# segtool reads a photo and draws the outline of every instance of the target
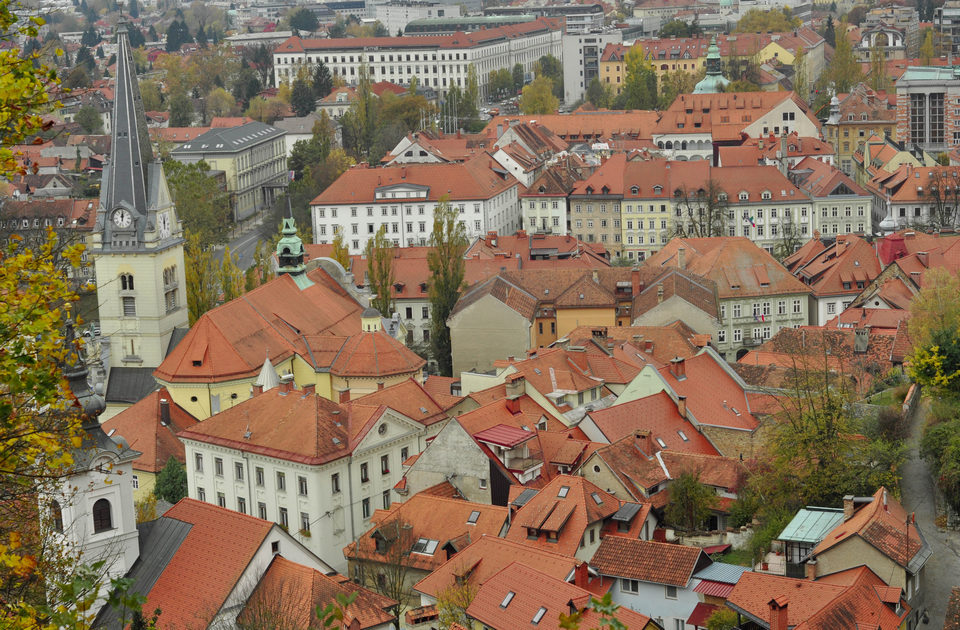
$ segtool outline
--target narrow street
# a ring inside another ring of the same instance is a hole
[[[902,502],[907,512],[915,512],[917,524],[932,549],[932,554],[926,564],[923,588],[925,592],[925,606],[929,615],[929,627],[938,629],[943,627],[948,599],[952,588],[960,585],[960,532],[938,530],[935,524],[936,508],[934,486],[927,464],[919,455],[919,441],[929,406],[928,401],[924,401],[914,418],[907,458],[903,468]]]

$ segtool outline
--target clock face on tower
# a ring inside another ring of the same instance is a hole
[[[116,226],[123,228],[127,228],[131,226],[133,219],[132,214],[127,210],[123,208],[119,208],[113,212],[113,220]]]
[[[157,223],[157,227],[160,238],[166,238],[170,236],[170,216],[166,213],[162,213],[158,215]]]

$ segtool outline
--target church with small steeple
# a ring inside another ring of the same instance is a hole
[[[712,36],[706,60],[706,75],[701,81],[697,83],[693,90],[694,94],[720,93],[725,91],[725,89],[730,82],[722,73],[722,61],[716,40],[716,36]]]
[[[153,155],[126,25],[121,22],[117,28],[117,66],[110,160],[104,169],[92,247],[96,277],[100,325],[103,336],[109,340],[108,393],[112,382],[149,382],[148,371],[160,365],[177,330],[188,327],[183,230],[171,197],[161,162]]]

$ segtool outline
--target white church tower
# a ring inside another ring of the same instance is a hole
[[[92,249],[94,256],[101,332],[109,340],[111,377],[116,369],[158,367],[163,360],[174,329],[188,325],[183,247],[183,231],[171,198],[161,163],[153,157],[126,24],[120,23],[117,29],[117,65],[110,162],[104,169]]]
[[[81,562],[90,565],[103,560],[101,600],[107,596],[103,586],[109,586],[110,578],[124,576],[139,558],[139,543],[132,485],[132,463],[140,454],[119,437],[110,437],[101,428],[98,417],[104,410],[104,399],[89,388],[88,371],[74,339],[73,325],[69,321],[65,342],[77,348],[62,371],[82,411],[82,439],[80,447],[74,450],[70,473],[60,481],[59,491],[44,499],[51,514],[52,536],[60,537],[66,549],[80,552]]]

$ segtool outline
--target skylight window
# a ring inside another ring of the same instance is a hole
[[[656,438],[656,442],[660,445],[661,448],[666,448],[667,446],[665,442],[660,438]]]
[[[560,498],[566,498],[569,492],[569,486],[563,486],[559,489],[558,496]]]
[[[428,555],[433,555],[438,545],[438,541],[422,538],[421,538],[413,545],[412,552]]]
[[[547,607],[540,607],[534,616],[532,620],[532,624],[538,624],[544,616],[547,610]]]
[[[515,595],[515,592],[509,591],[505,596],[500,605],[501,608],[506,608],[510,603]]]
[[[679,430],[677,432],[678,434],[684,442],[689,441],[689,439],[685,434],[683,431]]]
[[[474,510],[469,515],[467,523],[470,524],[476,524],[478,520],[480,513],[479,511]]]
[[[603,504],[603,500],[601,498],[598,493],[594,492],[590,494],[592,498],[597,505],[601,505]]]

